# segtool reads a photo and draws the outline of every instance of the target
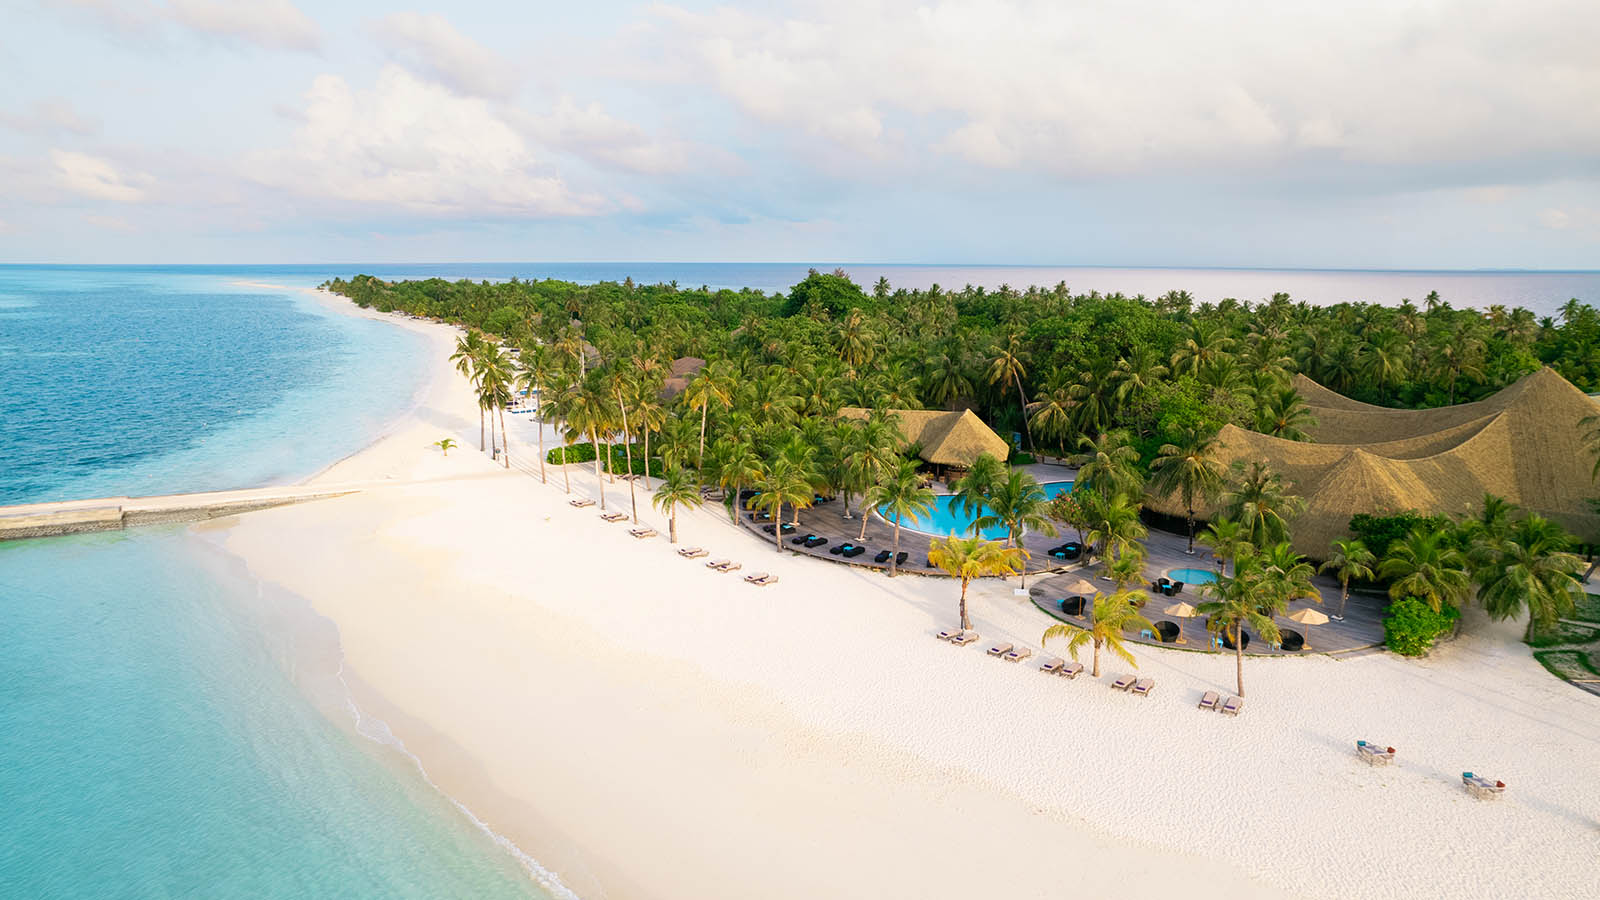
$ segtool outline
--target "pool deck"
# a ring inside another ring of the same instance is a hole
[[[830,500],[796,514],[785,509],[784,522],[800,522],[794,531],[783,538],[783,550],[832,562],[885,571],[889,565],[872,561],[879,551],[894,547],[894,526],[876,513],[869,513],[862,539],[862,514],[857,497],[847,519],[842,499]],[[1186,553],[1186,536],[1152,529],[1144,544],[1148,552],[1142,585],[1135,585],[1148,600],[1143,611],[1152,622],[1173,621],[1180,626],[1180,644],[1168,644],[1130,634],[1127,640],[1187,650],[1233,652],[1213,646],[1202,617],[1180,619],[1162,614],[1163,609],[1182,601],[1194,606],[1204,601],[1196,585],[1186,585],[1181,596],[1171,598],[1150,592],[1148,584],[1176,568],[1214,569],[1216,561],[1208,549],[1197,545],[1194,556]],[[1025,533],[1020,542],[1030,553],[1026,575],[1029,596],[1045,615],[1070,624],[1084,625],[1084,619],[1063,614],[1056,604],[1061,598],[1113,589],[1111,581],[1098,576],[1098,564],[1063,563],[1046,555],[1047,549],[1081,537],[1069,529],[1057,536]],[[1383,596],[1351,593],[1344,621],[1330,620],[1326,625],[1306,626],[1279,616],[1279,628],[1296,630],[1306,638],[1307,650],[1288,652],[1270,649],[1252,635],[1246,655],[1345,654],[1382,644],[1381,616]],[[941,570],[927,565],[927,555],[934,536],[901,528],[899,549],[909,555],[898,572],[948,578]],[[1319,574],[1312,580],[1321,597],[1321,605],[1298,600],[1290,605],[1290,612],[1308,605],[1329,616],[1338,609],[1340,588],[1336,580]],[[1045,463],[1026,467],[1040,481],[1072,480],[1075,471]],[[741,509],[739,523],[776,548],[775,536],[761,531],[771,521]],[[847,541],[868,547],[867,552],[850,560],[827,552]],[[793,543],[793,538],[813,534],[829,540],[824,546],[808,549]]]

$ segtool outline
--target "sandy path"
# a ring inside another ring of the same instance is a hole
[[[437,376],[414,412],[378,444],[322,473],[318,482],[377,482],[358,496],[251,514],[226,533],[226,545],[262,577],[303,595],[337,624],[363,707],[387,719],[442,785],[588,898],[746,896],[966,896],[996,889],[1019,896],[1146,896],[1171,889],[1199,896],[1600,897],[1599,700],[1547,676],[1507,628],[1483,627],[1419,664],[1391,658],[1246,660],[1247,711],[1235,720],[1194,709],[1200,691],[1232,688],[1231,657],[1149,650],[1138,661],[1159,687],[1148,701],[1116,693],[1086,675],[1073,683],[936,642],[928,635],[954,618],[955,587],[945,580],[880,575],[783,555],[729,524],[719,508],[679,516],[682,538],[782,578],[763,590],[678,558],[663,538],[640,541],[565,502],[557,469],[547,487],[468,448],[444,458],[428,444],[447,434],[476,449],[475,408],[444,360],[454,333],[405,321],[435,335]],[[1035,644],[1047,621],[1005,584],[974,587],[975,624],[985,637]],[[1512,790],[1500,804],[1471,801],[1458,786],[1463,768],[1506,779]],[[1350,749],[1358,736],[1397,745],[1401,763],[1385,771],[1359,765]],[[572,471],[575,491],[594,493],[592,473]],[[607,491],[614,508],[628,508],[621,481]],[[666,532],[640,490],[641,516]],[[531,443],[533,426],[524,419],[512,431]]]

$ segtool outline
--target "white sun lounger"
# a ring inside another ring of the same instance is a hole
[[[595,505],[595,500],[584,498],[586,499],[574,499],[568,501],[570,505],[576,508],[583,508]]]
[[[1154,679],[1146,678],[1136,680],[1131,689],[1132,693],[1148,698],[1151,694],[1155,685]]]
[[[991,646],[987,651],[988,655],[999,657],[1011,652],[1013,649],[1013,644],[1004,642]]]
[[[778,582],[778,577],[767,573],[757,573],[755,574],[747,575],[744,580],[752,585],[761,586],[767,586]]]
[[[703,557],[708,555],[708,552],[701,548],[696,547],[690,548],[682,548],[677,551],[677,554],[687,559],[694,559]]]
[[[1018,647],[1003,654],[1001,658],[1011,662],[1018,662],[1031,656],[1032,652],[1031,649],[1024,647]]]
[[[980,635],[976,632],[971,630],[966,630],[948,640],[952,645],[963,646],[976,642],[980,639]]]
[[[1218,693],[1214,691],[1206,691],[1197,705],[1199,709],[1215,710],[1219,708],[1221,699]]]
[[[1220,712],[1236,717],[1242,708],[1243,702],[1242,698],[1234,696],[1227,699],[1220,708]]]
[[[1076,661],[1072,661],[1067,663],[1060,669],[1059,674],[1064,677],[1071,679],[1075,679],[1085,670],[1085,666],[1080,662]]]
[[[1065,664],[1064,660],[1060,658],[1052,656],[1047,656],[1041,660],[1039,670],[1048,674],[1057,674]]]
[[[1132,687],[1136,679],[1130,674],[1124,674],[1117,677],[1110,685],[1111,689],[1126,691]]]
[[[638,528],[630,529],[630,534],[636,538],[643,539],[653,537],[658,534],[653,528],[647,527],[640,527]]]

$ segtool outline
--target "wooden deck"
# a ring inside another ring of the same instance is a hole
[[[800,512],[795,530],[783,538],[784,550],[836,563],[885,570],[889,564],[873,562],[879,551],[894,548],[894,526],[877,514],[868,514],[863,538],[863,511],[854,507],[846,519],[842,499],[832,499]],[[1186,553],[1186,537],[1152,529],[1145,543],[1148,553],[1142,584],[1147,601],[1142,611],[1152,622],[1171,621],[1180,627],[1180,643],[1173,644],[1129,634],[1130,641],[1196,651],[1233,652],[1214,645],[1201,617],[1181,618],[1163,614],[1165,609],[1181,601],[1197,606],[1203,599],[1197,585],[1186,585],[1179,597],[1169,597],[1148,591],[1149,583],[1178,568],[1215,569],[1216,560],[1207,549],[1197,546],[1194,556]],[[1085,625],[1083,618],[1065,615],[1058,606],[1060,599],[1112,589],[1111,582],[1098,576],[1098,565],[1064,564],[1046,555],[1047,549],[1081,537],[1070,530],[1060,535],[1024,534],[1020,544],[1030,552],[1026,578],[1031,599],[1047,615],[1070,624]],[[1253,634],[1244,652],[1250,655],[1342,654],[1382,644],[1381,614],[1385,599],[1380,595],[1351,594],[1343,621],[1331,620],[1325,625],[1307,626],[1279,616],[1278,627],[1299,632],[1305,638],[1306,650],[1288,652],[1269,648]],[[901,528],[899,548],[908,558],[898,569],[901,573],[949,577],[926,562],[932,536]],[[1322,596],[1321,605],[1296,600],[1290,611],[1309,605],[1330,617],[1338,609],[1340,588],[1336,580],[1320,575],[1312,580]],[[775,537],[761,530],[771,522],[747,510],[740,510],[739,523],[775,547]],[[848,560],[827,552],[845,542],[857,543],[869,548],[861,555]],[[827,539],[826,545],[807,549],[792,540],[811,534]],[[795,513],[785,510],[784,522],[796,522]]]

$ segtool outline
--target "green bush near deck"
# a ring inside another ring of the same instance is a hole
[[[1460,614],[1458,610],[1448,605],[1436,613],[1424,602],[1415,598],[1405,598],[1391,604],[1383,623],[1386,643],[1389,648],[1400,655],[1414,657],[1425,655],[1431,648],[1438,637],[1450,631]]]
[[[547,464],[562,465],[568,462],[576,464],[591,463],[595,458],[594,446],[588,442],[565,447],[553,448],[546,453]],[[622,444],[602,445],[602,453],[608,453],[610,458],[605,467],[608,472],[625,473],[629,471],[626,447]],[[642,444],[635,444],[632,449],[633,463],[631,471],[635,474],[644,474],[645,470],[643,449]],[[650,473],[655,477],[665,472],[660,457],[651,460]]]
[[[1425,516],[1413,511],[1390,515],[1358,514],[1352,517],[1349,524],[1349,530],[1354,537],[1361,539],[1377,559],[1383,559],[1393,543],[1403,539],[1414,529],[1421,529],[1431,533],[1451,530],[1454,524],[1447,516]]]

